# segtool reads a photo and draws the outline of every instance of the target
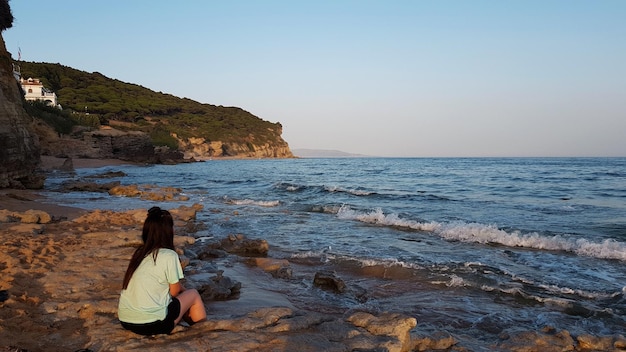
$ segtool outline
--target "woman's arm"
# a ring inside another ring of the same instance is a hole
[[[185,291],[185,289],[183,285],[182,285],[179,280],[179,282],[178,282],[174,284],[169,284],[169,290],[172,297],[174,297],[178,296],[181,292]]]

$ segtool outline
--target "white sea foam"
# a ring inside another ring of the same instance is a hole
[[[521,247],[545,250],[570,252],[585,256],[626,261],[626,243],[616,241],[612,239],[607,239],[601,242],[595,242],[582,238],[573,238],[559,235],[549,236],[541,235],[535,232],[529,233],[522,233],[518,231],[507,232],[494,225],[460,222],[441,223],[437,222],[423,222],[402,218],[395,214],[386,214],[380,209],[367,212],[359,212],[345,205],[338,210],[337,215],[340,219],[354,220],[377,225],[404,228],[413,230],[431,232],[447,240],[486,244],[490,243],[513,247]]]
[[[554,285],[540,285],[538,286],[548,291],[560,294],[570,295],[574,295],[590,299],[603,299],[615,297],[615,293],[611,293],[597,292],[587,291],[579,289],[574,289],[567,287],[561,287]]]
[[[448,287],[466,287],[471,286],[471,283],[465,280],[461,277],[453,274],[454,275],[451,275],[449,280],[436,280],[430,281],[431,284],[436,285],[444,285]],[[486,291],[489,291],[489,289],[485,287],[482,288]]]
[[[203,237],[199,237],[194,240],[197,242],[202,242],[206,241],[211,240],[215,237],[211,236],[201,236]]]
[[[446,286],[451,287],[461,287],[466,286],[465,280],[462,278],[456,275],[452,275],[450,280],[447,284],[446,282]]]
[[[291,258],[298,259],[302,259],[315,258],[320,257],[323,253],[323,251],[303,251],[305,252],[293,253],[291,256]]]
[[[372,224],[406,228],[422,231],[434,231],[440,226],[437,222],[426,223],[410,220],[401,219],[397,214],[384,214],[380,208],[373,211],[365,213],[356,211],[349,208],[349,206],[343,205],[337,212],[338,217],[342,219],[350,219]]]
[[[361,190],[350,189],[346,189],[336,186],[325,186],[324,189],[328,192],[332,193],[339,192],[343,192],[351,194],[358,196],[366,196],[372,194],[372,192]]]
[[[501,292],[511,295],[518,295],[522,296],[526,298],[532,298],[536,299],[536,297],[527,294],[519,287],[508,287],[506,288],[499,288],[498,290]]]
[[[320,258],[324,260],[335,260],[355,262],[361,267],[372,267],[379,266],[389,268],[394,267],[398,267],[410,269],[423,269],[423,266],[419,265],[418,263],[401,261],[396,258],[382,258],[378,259],[344,255],[338,255],[330,252],[332,248],[329,246],[320,250],[312,251],[305,251],[292,254],[290,258],[298,259]]]
[[[264,207],[275,207],[279,205],[280,201],[277,200],[273,201],[259,201],[248,199],[237,200],[233,199],[228,199],[227,203],[235,205],[252,205]]]
[[[316,206],[312,208],[313,211],[325,213],[330,214],[336,214],[340,211],[341,207],[342,206],[332,205],[325,205],[323,206]]]
[[[372,192],[361,190],[353,190],[349,189],[351,190],[347,190],[347,192],[358,196],[366,196],[372,194]]]
[[[490,292],[495,291],[495,287],[487,285],[483,285],[482,284],[481,289],[486,292]]]
[[[356,257],[352,259],[359,262],[362,267],[374,266],[395,267],[399,267],[411,269],[419,269],[424,268],[417,263],[414,263],[402,261],[394,258],[382,259],[370,259]]]

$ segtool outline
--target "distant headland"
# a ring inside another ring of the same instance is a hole
[[[302,158],[346,158],[369,157],[375,157],[370,155],[357,154],[336,150],[310,149],[300,149],[296,148],[291,150],[294,156]]]

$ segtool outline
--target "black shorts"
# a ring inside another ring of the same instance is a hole
[[[141,324],[132,324],[134,323],[121,322],[121,325],[126,329],[141,335],[146,335],[169,334],[175,328],[175,321],[180,314],[181,307],[178,298],[173,297],[171,302],[167,308],[167,314],[164,319],[153,322]]]

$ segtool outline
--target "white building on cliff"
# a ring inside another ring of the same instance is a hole
[[[26,79],[20,78],[20,83],[23,90],[25,94],[24,98],[28,101],[41,101],[45,102],[49,105],[56,107],[58,106],[56,94],[43,86],[39,79],[30,78]]]

